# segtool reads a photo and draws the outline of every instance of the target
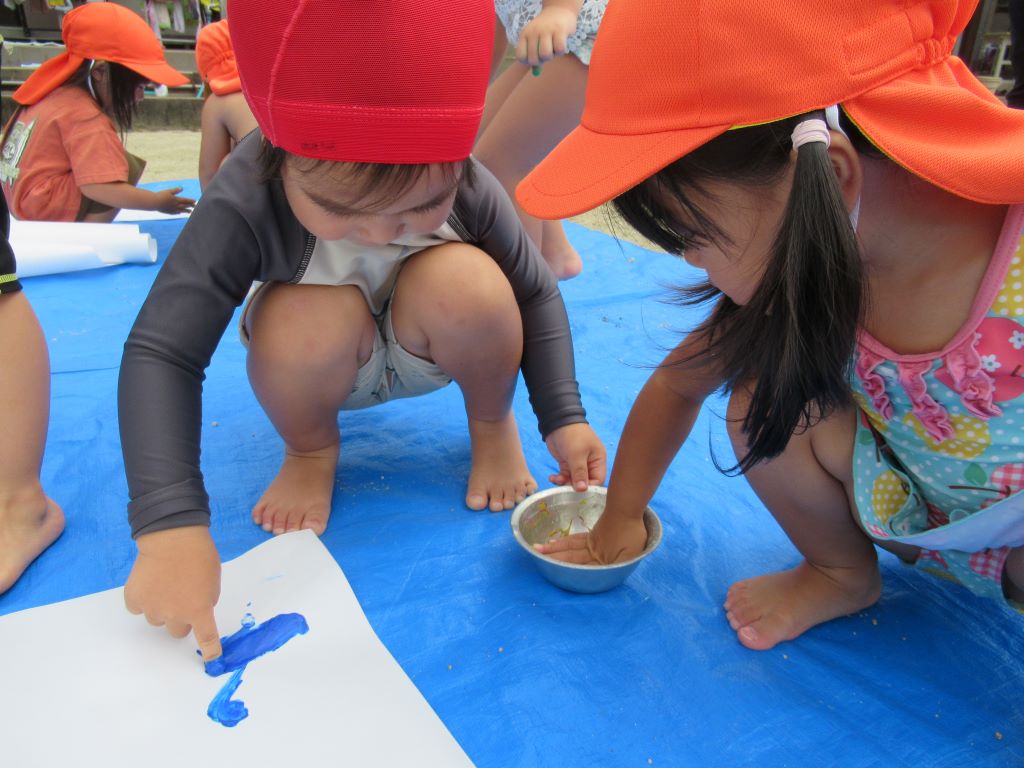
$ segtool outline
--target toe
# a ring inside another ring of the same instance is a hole
[[[753,650],[766,650],[775,646],[782,638],[777,637],[760,619],[748,625],[744,626],[736,633],[739,640],[744,646]]]

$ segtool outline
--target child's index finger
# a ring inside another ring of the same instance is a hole
[[[220,657],[222,653],[222,648],[212,608],[201,619],[193,622],[193,634],[204,663]]]

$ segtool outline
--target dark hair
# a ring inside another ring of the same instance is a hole
[[[753,386],[749,406],[741,424],[749,449],[728,472],[746,472],[758,463],[781,454],[795,430],[803,430],[851,402],[848,375],[865,301],[860,255],[855,234],[824,144],[811,142],[798,149],[790,195],[759,284],[749,303],[739,306],[707,282],[679,289],[678,301],[686,306],[717,300],[702,330],[707,350],[679,364],[715,365],[729,393],[742,384]],[[706,182],[719,179],[754,189],[778,183],[788,169],[792,149],[791,132],[808,114],[762,125],[730,130],[678,160],[614,200],[615,208],[633,228],[668,252],[681,255],[696,237],[721,245],[727,237],[693,199],[691,192],[709,198]],[[685,228],[664,205],[668,195],[689,220]]]
[[[358,201],[359,209],[369,212],[386,206],[392,201],[407,193],[432,168],[431,164],[396,164],[334,161],[303,157],[292,154],[272,144],[265,138],[261,138],[258,156],[259,173],[258,180],[263,183],[280,178],[282,168],[286,162],[300,173],[307,173],[323,169],[344,169],[346,180],[357,185],[352,198]],[[443,175],[446,182],[456,183],[472,188],[476,180],[474,164],[470,158],[458,161],[435,164]]]
[[[122,133],[129,131],[138,107],[135,97],[137,87],[148,82],[147,78],[120,64],[110,61],[105,61],[108,71],[108,80],[110,88],[110,104],[100,104],[111,117]],[[91,93],[89,83],[92,62],[87,60],[71,75],[66,84],[81,88]]]

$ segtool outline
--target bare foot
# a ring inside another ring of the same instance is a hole
[[[725,604],[728,620],[743,645],[754,650],[767,650],[780,642],[793,639],[817,624],[864,609],[877,601],[881,592],[881,578],[876,564],[863,568],[821,568],[804,561],[793,569],[737,582],[729,590]]]
[[[561,221],[544,221],[542,231],[542,255],[556,277],[560,280],[570,279],[580,274],[583,268],[583,263],[577,251],[573,248],[565,234]]]
[[[469,428],[472,451],[472,466],[467,488],[466,503],[471,510],[482,510],[487,508],[495,512],[512,509],[518,502],[537,489],[537,484],[527,468],[514,416],[510,413],[501,421],[491,422],[469,419]]]
[[[574,250],[570,248],[570,253],[549,254],[547,251],[542,254],[554,274],[558,280],[566,280],[577,276],[582,272],[583,264],[581,258]]]
[[[308,528],[320,536],[325,531],[330,513],[335,473],[339,454],[339,445],[335,444],[326,448],[310,452],[297,452],[287,448],[285,458],[277,475],[253,509],[253,521],[266,531],[276,534]]]
[[[28,504],[10,506],[0,510],[0,595],[12,587],[28,566],[59,537],[64,528],[64,515],[59,505],[41,493]]]

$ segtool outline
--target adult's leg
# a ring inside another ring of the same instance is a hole
[[[0,594],[11,587],[32,561],[57,539],[64,527],[64,516],[59,506],[45,495],[39,478],[48,425],[50,394],[50,376],[48,355],[44,335],[29,302],[22,292],[0,295],[0,350],[4,351],[0,369],[0,400],[5,406],[3,438],[0,442]]]
[[[852,495],[852,456],[856,426],[853,409],[837,413],[791,439],[783,454],[748,471],[745,477],[805,560],[792,569],[737,582],[730,587],[725,604],[728,620],[743,645],[756,650],[768,649],[780,642],[794,638],[817,624],[864,609],[877,601],[882,587],[874,545],[854,519]],[[737,388],[728,407],[729,433],[738,456],[746,452],[746,439],[739,428],[749,403],[748,393]]]
[[[513,200],[516,186],[579,122],[583,109],[588,69],[575,55],[565,55],[546,63],[539,77],[522,77],[503,101],[500,109],[480,136],[475,149],[475,156],[496,176]],[[517,206],[517,210],[526,230],[558,278],[573,277],[581,271],[583,262],[559,230],[549,226],[546,234],[540,220],[525,213]],[[522,64],[512,65],[525,69]]]
[[[537,487],[526,465],[511,404],[522,356],[522,319],[510,284],[494,261],[479,249],[463,243],[451,243],[423,251],[411,257],[402,269],[392,302],[392,323],[397,340],[405,350],[421,358],[432,360],[459,384],[464,397],[472,449],[472,464],[465,501],[471,509],[508,510]]]
[[[276,534],[308,527],[321,535],[327,526],[340,443],[336,414],[351,392],[359,367],[368,360],[378,331],[360,290],[353,286],[334,286],[273,284],[265,287],[254,299],[246,317],[250,340],[247,368],[254,391],[285,444],[285,457],[277,475],[253,509],[253,522]]]

